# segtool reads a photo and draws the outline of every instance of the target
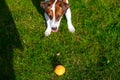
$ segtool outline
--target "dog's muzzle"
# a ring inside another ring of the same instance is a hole
[[[57,32],[57,30],[58,32],[57,27],[52,27],[51,30],[52,28],[52,32]]]

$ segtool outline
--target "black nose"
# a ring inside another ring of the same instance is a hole
[[[52,27],[52,30],[57,30],[57,27]]]

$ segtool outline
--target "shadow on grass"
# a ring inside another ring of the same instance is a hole
[[[41,1],[45,1],[43,0],[31,0],[33,4],[36,8],[39,13],[44,17],[44,12],[42,8],[40,6]]]
[[[0,80],[14,80],[16,79],[13,66],[13,50],[14,48],[18,48],[22,50],[23,50],[23,48],[21,44],[21,41],[20,41],[18,32],[16,28],[16,26],[13,20],[12,15],[5,1],[6,0],[0,0]]]
[[[43,9],[40,7],[40,3],[45,0],[31,0],[33,5],[34,5],[38,13],[42,15],[42,16],[45,21],[44,13]],[[41,37],[44,38],[44,36]],[[47,25],[46,24],[46,26],[47,26]]]
[[[62,65],[60,59],[57,55],[53,55],[55,56],[51,56],[50,60],[51,58],[51,63],[53,67],[54,70],[57,65]]]

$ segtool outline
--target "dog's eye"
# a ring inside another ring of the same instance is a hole
[[[62,15],[58,15],[58,18],[62,17],[60,16]]]
[[[50,2],[48,5],[49,6],[51,6]]]
[[[61,4],[58,5],[61,7]]]
[[[58,15],[56,19],[58,21],[62,15]]]
[[[49,18],[52,19],[52,15],[49,15]]]

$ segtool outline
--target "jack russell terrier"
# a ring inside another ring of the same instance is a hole
[[[57,32],[59,27],[62,16],[65,14],[67,21],[69,31],[73,33],[74,31],[75,33],[75,29],[72,24],[71,17],[71,12],[70,7],[68,3],[68,0],[45,0],[45,2],[41,2],[40,6],[42,7],[45,12],[45,17],[47,25],[46,31],[45,32],[45,36],[49,36],[51,34],[51,30],[53,32]]]

